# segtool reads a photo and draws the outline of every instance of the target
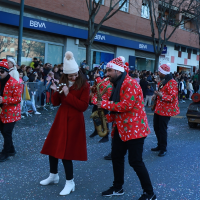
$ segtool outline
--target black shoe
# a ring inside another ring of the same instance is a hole
[[[15,156],[16,152],[15,150],[10,152],[9,151],[8,156]],[[4,153],[4,151],[3,149],[1,153],[0,151],[0,155]]]
[[[111,153],[108,154],[108,155],[103,158],[106,160],[112,160],[111,155]]]
[[[163,150],[160,150],[159,154],[157,155],[160,157],[161,157],[165,156],[167,152]]]
[[[108,136],[103,137],[100,141],[99,139],[99,143],[104,143],[109,141],[109,140]]]
[[[157,145],[157,147],[151,149],[151,151],[160,151],[160,149]]]
[[[1,155],[0,153],[0,162],[3,162],[7,160],[9,156],[6,154],[2,153]]]
[[[143,193],[142,196],[137,200],[157,200],[156,195],[155,194],[151,195],[146,194],[148,193]]]
[[[117,189],[112,186],[113,187],[111,187],[107,190],[103,192],[102,191],[102,196],[119,196],[124,194],[122,187],[121,189]]]
[[[98,135],[96,130],[88,137],[92,138],[96,136],[97,135]]]

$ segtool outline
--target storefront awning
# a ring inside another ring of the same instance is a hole
[[[191,69],[193,66],[185,65],[181,64],[177,64],[177,67],[182,67]]]

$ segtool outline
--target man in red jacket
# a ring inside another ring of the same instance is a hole
[[[159,75],[162,80],[159,84],[158,89],[158,91],[155,91],[156,99],[157,99],[156,104],[154,115],[154,130],[157,138],[158,144],[157,142],[157,147],[150,149],[153,151],[159,151],[158,157],[159,156],[161,157],[166,155],[167,149],[167,127],[171,116],[174,116],[179,114],[180,113],[178,100],[178,86],[177,82],[173,79],[171,74],[170,73],[170,65],[168,64],[164,64],[159,67]]]
[[[3,162],[7,160],[9,156],[12,156],[16,154],[12,139],[12,132],[16,121],[20,120],[21,116],[20,104],[21,100],[21,88],[19,84],[14,78],[9,75],[9,68],[7,60],[3,59],[5,60],[0,61],[0,111],[0,130],[2,135],[4,139],[4,144],[2,152],[0,154],[0,162]]]
[[[113,122],[112,133],[111,132],[112,140],[112,150],[111,154],[114,174],[114,179],[113,186],[107,190],[102,193],[103,196],[116,196],[124,194],[122,187],[124,183],[124,158],[128,150],[129,165],[133,168],[137,175],[141,183],[143,193],[139,200],[156,200],[156,196],[153,191],[153,189],[149,175],[142,158],[143,147],[145,139],[150,132],[148,124],[147,118],[144,107],[143,94],[140,85],[125,72],[124,67],[124,57],[119,57],[114,59],[107,64],[107,76],[113,84],[112,91],[111,95],[108,95],[107,100],[99,101],[97,103],[98,108],[103,108],[112,112],[106,116],[108,122]]]

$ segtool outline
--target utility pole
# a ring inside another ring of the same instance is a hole
[[[20,13],[19,26],[18,41],[18,50],[17,59],[17,63],[20,67],[21,65],[21,60],[22,48],[22,44],[23,28],[23,23],[24,7],[24,0],[21,0]]]

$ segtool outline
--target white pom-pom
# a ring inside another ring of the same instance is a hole
[[[73,59],[73,53],[71,51],[67,51],[65,54],[65,58],[68,60]]]
[[[123,56],[119,56],[119,59],[120,57],[123,63],[125,62],[125,58]]]

